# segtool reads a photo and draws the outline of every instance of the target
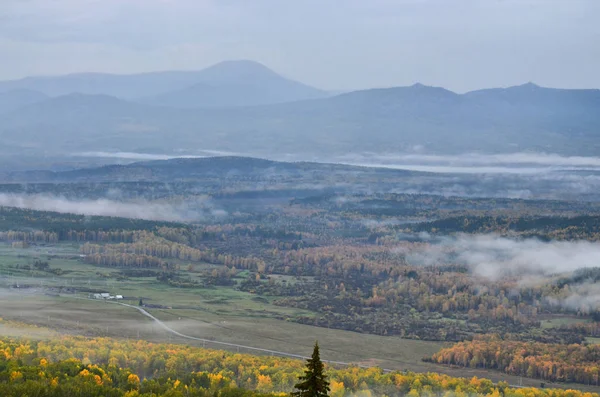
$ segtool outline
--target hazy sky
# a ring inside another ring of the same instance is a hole
[[[437,85],[460,91],[484,87],[512,85],[532,81],[544,86],[600,88],[600,0],[0,0],[0,79],[18,78],[27,75],[95,71],[123,73],[172,69],[199,69],[225,59],[250,59],[258,61],[287,76],[326,89],[345,89],[378,86],[408,85],[418,81],[430,85]]]

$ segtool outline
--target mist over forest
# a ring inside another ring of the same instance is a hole
[[[328,2],[227,1],[8,0],[0,5],[0,299],[0,396],[232,397],[600,397],[600,106],[597,1],[348,1],[342,6]]]

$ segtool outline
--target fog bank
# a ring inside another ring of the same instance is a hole
[[[421,250],[408,252],[401,249],[397,250],[398,253],[403,253],[409,263],[414,264],[429,265],[455,263],[468,266],[474,274],[492,279],[496,279],[506,275],[524,275],[545,276],[558,273],[570,272],[580,268],[595,267],[600,266],[600,243],[584,241],[560,241],[544,242],[537,239],[524,239],[520,240],[503,237],[494,234],[482,235],[471,235],[461,234],[455,237],[441,237],[431,240],[432,244]],[[420,234],[423,239],[429,238],[428,234]]]
[[[33,195],[13,194],[0,194],[0,206],[4,206],[35,210],[96,216],[106,216],[165,221],[185,222],[199,220],[208,214],[201,209],[209,207],[207,199],[197,199],[193,202],[170,203],[141,200],[124,202],[101,198],[94,200],[74,200],[49,195],[37,194]],[[223,215],[222,211],[209,209],[214,216]]]
[[[148,160],[167,160],[179,158],[202,158],[207,156],[191,155],[179,155],[157,154],[142,153],[132,152],[103,152],[84,152],[75,155],[78,157],[87,157],[110,158],[141,161]]]
[[[331,161],[352,165],[372,167],[378,167],[436,173],[506,174],[537,174],[555,171],[574,171],[589,170],[596,171],[600,170],[600,157],[566,156],[549,153],[521,152],[498,154],[466,153],[459,155],[443,155],[412,153],[398,154],[382,153],[371,153],[353,154],[339,157]]]

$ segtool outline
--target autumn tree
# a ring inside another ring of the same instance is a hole
[[[324,373],[324,366],[320,358],[318,342],[316,341],[313,352],[312,357],[308,359],[304,375],[299,377],[300,382],[294,386],[297,391],[290,394],[294,397],[327,397],[330,390],[326,375]]]

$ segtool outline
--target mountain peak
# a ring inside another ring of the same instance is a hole
[[[261,63],[253,60],[243,59],[238,59],[236,60],[225,60],[217,63],[209,67],[216,67],[247,68],[253,68],[265,70],[270,70],[268,67]]]
[[[420,95],[430,95],[443,96],[454,97],[458,95],[453,92],[442,87],[431,86],[427,85],[417,82],[411,86],[407,87],[413,92]]]
[[[204,78],[216,82],[230,83],[239,79],[248,79],[281,77],[275,72],[264,65],[258,62],[250,60],[226,60],[213,65],[205,69],[201,72]]]
[[[191,86],[181,89],[166,92],[160,95],[143,99],[143,103],[161,106],[187,108],[209,108],[264,105],[325,97],[326,93],[315,88],[293,81],[278,74],[267,67],[257,62],[249,60],[231,60],[221,62],[200,71],[196,75],[196,82]]]
[[[511,88],[516,88],[529,90],[533,90],[541,88],[540,86],[532,82],[528,82],[524,84],[522,84]]]

